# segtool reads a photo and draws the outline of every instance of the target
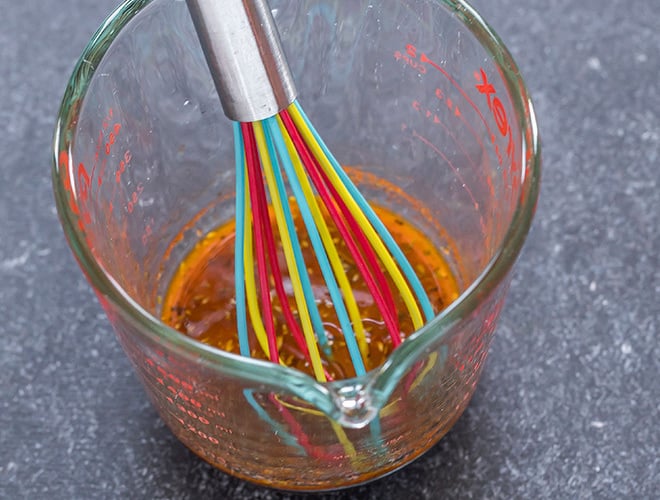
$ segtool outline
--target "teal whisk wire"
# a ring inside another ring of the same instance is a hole
[[[333,245],[328,242],[328,233],[308,184],[309,179],[334,221],[387,324],[395,348],[401,342],[396,307],[386,280],[369,245],[373,244],[402,296],[416,327],[434,317],[433,308],[416,273],[388,230],[334,157],[298,103],[293,76],[286,62],[271,11],[266,0],[230,0],[187,0],[191,15],[226,115],[233,121],[236,170],[236,198],[235,283],[237,326],[240,354],[250,356],[249,334],[253,326],[261,343],[259,325],[250,325],[247,318],[255,299],[254,282],[245,280],[247,274],[252,277],[253,263],[244,259],[253,249],[257,249],[257,267],[262,304],[266,311],[268,342],[273,361],[277,361],[277,338],[273,323],[276,317],[271,309],[269,269],[287,322],[299,342],[300,333],[285,290],[278,260],[278,252],[269,217],[268,196],[282,198],[273,209],[280,225],[290,236],[282,236],[287,263],[300,269],[300,277],[292,267],[294,293],[298,302],[304,297],[304,305],[310,316],[304,316],[304,333],[315,374],[319,379],[326,380],[316,344],[331,355],[330,346],[304,259],[286,191],[293,193],[335,312],[356,376],[366,372],[356,333],[360,335],[360,345],[366,346],[360,312]],[[254,246],[246,247],[251,236],[255,236]],[[269,186],[263,186],[262,174],[266,176]],[[289,110],[295,113],[295,123],[290,119]],[[253,232],[253,220],[258,221],[257,230]]]
[[[264,120],[264,133],[279,196],[282,201],[282,207],[286,223],[290,237],[291,245],[296,265],[301,272],[299,274],[301,285],[310,316],[313,328],[318,340],[320,346],[324,351],[326,355],[330,354],[328,341],[323,324],[314,295],[309,276],[305,271],[306,267],[295,226],[288,201],[286,190],[273,140],[272,132],[273,128],[279,130],[276,119],[272,117]]]
[[[431,321],[435,316],[430,300],[419,279],[409,262],[387,229],[361,193],[354,184],[325,144],[300,105],[296,99],[294,104],[311,132],[329,160],[334,170],[364,213],[395,259],[415,293],[419,301],[427,321]]]
[[[243,139],[239,122],[233,122],[236,170],[236,205],[235,209],[236,215],[235,258],[235,283],[237,327],[240,352],[242,356],[251,356],[248,335],[245,295],[244,250],[245,220],[245,201],[246,197],[245,176],[245,160]]]
[[[278,123],[274,120],[266,120],[266,124],[270,132],[277,150],[280,156],[281,162],[290,184],[297,202],[324,279],[335,308],[338,320],[342,329],[348,350],[357,376],[365,374],[366,370],[355,338],[355,334],[340,290],[319,233],[310,210],[287,149]]]

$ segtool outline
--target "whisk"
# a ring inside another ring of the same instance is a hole
[[[331,358],[332,349],[320,315],[292,215],[292,204],[297,205],[320,269],[357,376],[364,374],[367,338],[357,302],[329,227],[334,226],[344,242],[381,314],[394,348],[401,344],[402,334],[392,293],[399,293],[416,330],[434,316],[433,307],[416,273],[383,223],[326,146],[297,101],[297,91],[283,51],[273,16],[266,0],[186,0],[226,116],[233,121],[235,146],[236,182],[235,290],[238,339],[241,355],[251,356],[248,331],[251,327],[260,346],[272,362],[281,363],[275,329],[272,293],[278,298],[289,331],[312,368],[317,380],[325,381],[331,378],[322,363],[320,352]],[[293,290],[296,312],[290,305],[285,288],[284,275]],[[276,233],[284,255],[285,267],[278,262]],[[388,283],[386,272],[395,286],[395,291]],[[270,213],[274,213],[275,229]]]

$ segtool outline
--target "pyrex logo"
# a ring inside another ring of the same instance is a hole
[[[514,152],[515,148],[512,130],[507,115],[506,109],[497,95],[494,85],[490,82],[484,69],[481,67],[479,73],[475,73],[475,77],[479,82],[476,86],[477,91],[486,97],[487,105],[493,116],[494,120],[501,135],[506,138],[508,137],[508,141],[505,153],[511,164],[511,173],[514,174],[518,172],[518,164],[514,157]],[[502,164],[502,159],[499,147],[495,145],[495,150],[500,164]],[[495,143],[495,136],[493,135],[490,140]]]

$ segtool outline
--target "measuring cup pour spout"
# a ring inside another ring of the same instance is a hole
[[[333,394],[335,406],[337,413],[333,418],[344,427],[357,429],[362,428],[369,424],[379,412],[380,406],[376,405],[367,386],[358,383],[349,385],[340,386],[330,392]]]
[[[315,398],[316,407],[321,411],[344,427],[356,429],[363,428],[373,421],[386,404],[407,373],[411,373],[415,364],[424,361],[428,348],[428,340],[416,338],[420,335],[415,335],[415,339],[401,345],[382,366],[360,378],[333,382],[327,385],[328,390],[327,397]],[[447,356],[446,348],[441,347],[438,355],[432,353],[433,364],[444,365]]]
[[[378,414],[387,399],[386,395],[380,391],[374,390],[376,371],[358,379],[343,380],[329,383],[319,383],[308,376],[290,369],[279,367],[273,367],[277,370],[284,370],[286,382],[282,387],[272,387],[276,392],[289,393],[311,405],[324,415],[346,428],[359,429],[368,425]],[[256,379],[252,382],[259,382],[264,383],[262,379]]]

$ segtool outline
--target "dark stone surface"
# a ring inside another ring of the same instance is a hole
[[[510,47],[532,91],[544,142],[544,178],[537,218],[520,262],[482,380],[470,407],[452,431],[424,457],[396,474],[371,485],[316,498],[626,498],[656,498],[660,489],[660,144],[660,21],[655,0],[556,0],[474,0],[476,5]],[[0,498],[174,498],[286,499],[296,497],[259,488],[227,476],[200,461],[175,440],[150,406],[91,291],[67,247],[55,213],[50,180],[50,141],[59,100],[78,53],[115,3],[111,0],[24,0],[16,2],[3,0],[0,21],[0,86],[2,90],[0,150]]]

